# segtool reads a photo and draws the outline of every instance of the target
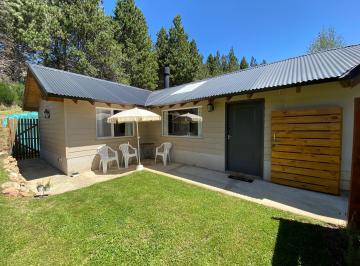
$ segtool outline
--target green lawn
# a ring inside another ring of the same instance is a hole
[[[30,265],[41,264],[45,265],[110,264],[167,265],[171,264],[182,265],[212,265],[216,264],[263,265],[341,265],[344,243],[343,232],[301,217],[197,187],[166,177],[147,172],[141,172],[83,189],[44,199],[10,199],[0,196],[0,265]],[[5,180],[4,172],[0,172],[0,181]]]

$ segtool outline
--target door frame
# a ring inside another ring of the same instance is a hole
[[[260,158],[261,158],[260,163],[260,173],[261,173],[260,177],[263,178],[264,176],[263,170],[264,168],[264,134],[265,112],[265,100],[264,98],[260,98],[258,99],[240,100],[228,102],[226,102],[225,109],[225,134],[224,138],[225,144],[225,171],[228,172],[234,172],[228,169],[228,143],[227,139],[228,131],[228,117],[229,107],[230,105],[239,104],[256,103],[260,103],[262,116],[261,119],[261,141]]]

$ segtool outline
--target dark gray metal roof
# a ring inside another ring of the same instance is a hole
[[[317,53],[300,56],[227,74],[166,89],[159,90],[154,92],[113,82],[37,65],[29,64],[29,68],[47,95],[83,99],[111,103],[133,104],[147,106],[158,106],[198,100],[221,96],[244,93],[249,93],[317,82],[331,81],[346,78],[356,67],[360,68],[360,45],[351,45],[343,48],[339,48]]]
[[[33,64],[29,64],[29,68],[32,73],[47,96],[54,96],[74,98],[110,103],[134,104],[139,105],[144,105],[151,91],[113,82],[60,70]]]
[[[195,82],[157,91],[151,93],[146,102],[147,106],[165,105],[204,99],[218,96],[242,93],[249,93],[264,90],[276,89],[280,87],[301,85],[312,82],[327,81],[345,78],[354,68],[360,65],[360,45],[354,45],[342,48],[334,49],[322,52],[300,56],[256,67],[219,76],[205,80]]]

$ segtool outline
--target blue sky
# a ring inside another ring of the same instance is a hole
[[[217,49],[222,53],[227,53],[230,48],[234,47],[236,55],[240,57],[244,55],[249,58],[253,55],[257,58],[258,62],[265,59],[269,62],[304,54],[312,40],[322,28],[332,26],[342,35],[346,44],[360,44],[360,0],[305,0],[301,1],[285,0],[262,1],[254,0],[249,1],[231,0],[136,0],[136,4],[142,11],[146,18],[152,39],[156,40],[156,34],[161,27],[170,28],[174,15],[181,14],[185,29],[190,37],[195,39],[201,53],[206,57],[210,52],[215,53]],[[112,15],[116,0],[104,0],[104,7],[107,14]]]

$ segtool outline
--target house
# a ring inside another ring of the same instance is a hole
[[[153,92],[121,84],[32,64],[28,66],[23,106],[24,110],[39,111],[41,147],[41,157],[65,173],[69,174],[97,168],[96,148],[105,143],[116,149],[121,142],[135,142],[134,131],[131,124],[113,125],[106,123],[106,117],[134,106],[148,108],[162,116],[162,122],[141,123],[142,141],[159,144],[168,140],[174,144],[172,157],[174,161],[221,171],[233,171],[260,177],[277,183],[336,194],[341,190],[349,190],[352,162],[354,119],[354,100],[360,96],[360,44],[346,47],[300,56],[215,77]],[[177,117],[185,112],[202,116],[202,122],[179,122]]]

